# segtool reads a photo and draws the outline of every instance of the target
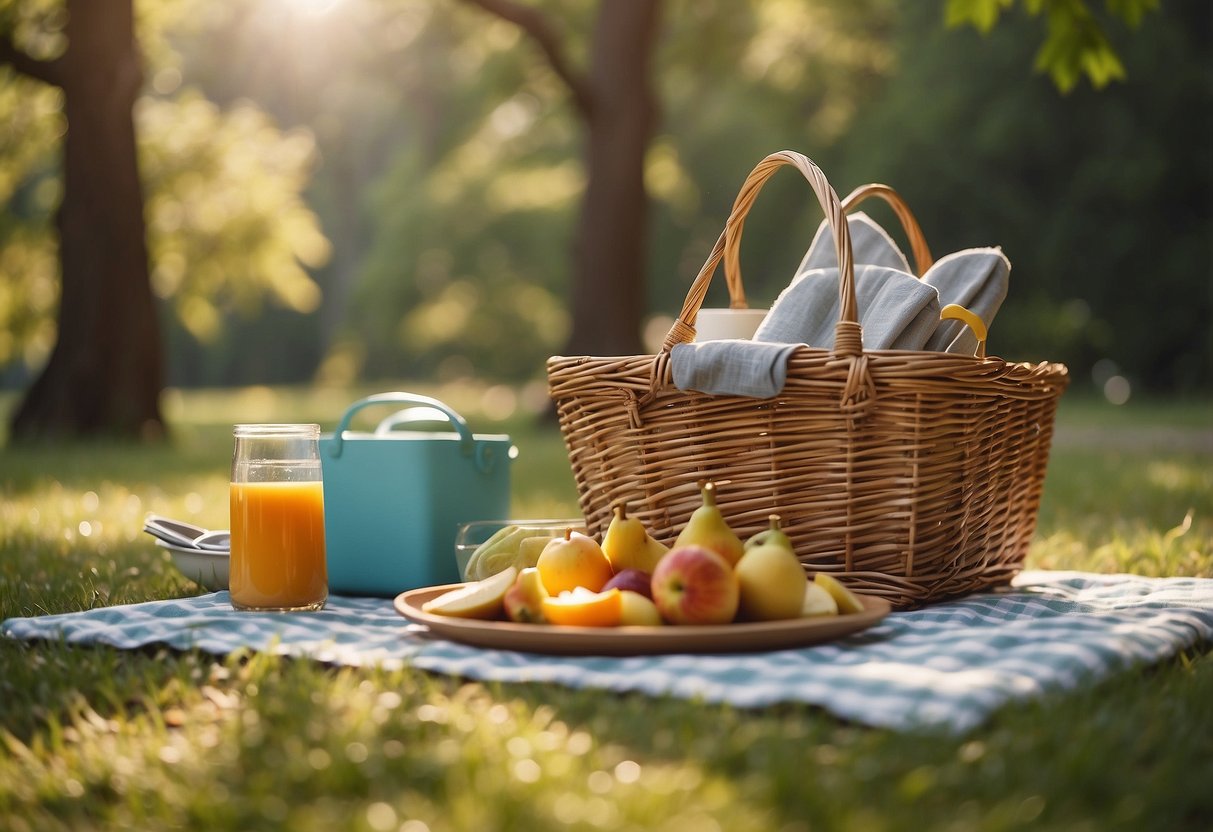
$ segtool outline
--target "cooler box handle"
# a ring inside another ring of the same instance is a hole
[[[474,455],[474,437],[466,421],[461,415],[439,400],[422,395],[402,392],[389,392],[372,395],[353,403],[344,413],[332,437],[333,441],[328,445],[330,456],[340,458],[343,449],[344,435],[354,415],[359,411],[369,406],[381,404],[404,404],[413,406],[387,418],[376,428],[375,435],[382,435],[400,424],[418,421],[430,421],[444,417],[451,423],[460,438],[461,449],[465,455]]]

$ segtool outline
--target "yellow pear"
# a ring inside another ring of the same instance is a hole
[[[701,485],[702,505],[694,511],[672,548],[676,549],[688,545],[698,545],[716,552],[732,566],[739,561],[744,551],[744,544],[728,525],[716,503],[715,484],[710,481]]]
[[[668,551],[668,547],[651,537],[639,519],[627,517],[625,503],[615,507],[614,515],[604,535],[601,546],[616,574],[630,568],[642,570],[651,574],[662,556]]]
[[[751,620],[779,620],[801,617],[808,580],[800,562],[790,549],[776,543],[768,543],[748,548],[735,566],[740,590],[740,613]]]
[[[553,538],[540,553],[536,566],[543,585],[549,594],[554,596],[568,590],[583,587],[593,592],[599,592],[614,573],[610,563],[595,539],[568,529],[563,537]]]
[[[500,618],[502,612],[504,596],[516,580],[518,573],[516,567],[510,566],[486,579],[454,589],[426,602],[422,606],[422,611],[440,615],[465,618],[484,619]]]

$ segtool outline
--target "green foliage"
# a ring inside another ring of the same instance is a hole
[[[790,147],[818,159],[822,150],[843,142],[863,104],[894,72],[897,58],[886,37],[897,23],[896,4],[880,0],[856,2],[734,4],[726,2],[681,5],[671,12],[659,58],[664,120],[649,157],[647,177],[656,215],[650,255],[652,311],[675,314],[726,221],[740,185],[754,164],[773,151]],[[747,298],[754,307],[769,304],[785,286],[810,241],[822,213],[806,184],[792,173],[785,172],[768,182],[752,210],[742,245],[741,269]],[[722,268],[714,279],[704,306],[729,305]]]
[[[353,303],[347,338],[365,349],[363,372],[372,376],[405,368],[447,376],[472,369],[514,379],[537,375],[567,337],[571,230],[582,181],[578,160],[585,131],[568,101],[568,93],[517,29],[471,8],[433,10],[417,37],[395,56],[396,70],[418,74],[407,90],[437,83],[426,102],[444,131],[442,141],[427,141],[431,123],[418,121],[399,139],[390,171],[374,188],[373,240]],[[647,161],[646,180],[653,202],[653,229],[649,237],[650,309],[655,313],[675,311],[723,225],[740,181],[753,163],[778,147],[833,143],[844,132],[865,92],[892,66],[892,56],[880,41],[892,23],[894,4],[887,1],[740,4],[722,1],[670,4],[658,53],[657,83],[663,115]],[[751,226],[753,244],[747,247],[747,285],[756,297],[773,296],[799,258],[812,228],[807,222],[795,236],[777,223]],[[583,54],[592,21],[565,2],[536,3],[567,37],[575,59]],[[771,187],[803,205],[805,195],[780,182]],[[772,213],[788,203],[774,196],[768,206]]]
[[[1207,24],[1205,11],[1191,6],[1148,19],[1124,50],[1132,79],[1099,92],[1081,87],[1062,97],[1045,79],[1020,78],[1034,44],[1031,20],[1005,20],[996,38],[940,29],[931,9],[907,9],[897,29],[898,72],[860,114],[845,142],[822,161],[840,192],[867,181],[886,181],[903,194],[915,211],[936,256],[970,246],[1001,245],[1013,264],[1009,296],[991,331],[990,352],[1018,360],[1059,360],[1068,364],[1078,384],[1104,383],[1093,371],[1111,362],[1136,390],[1207,390],[1213,382],[1213,341],[1207,323],[1213,311],[1209,289],[1213,178],[1213,122],[1208,115],[1207,67],[1213,59],[1200,26]]]
[[[305,268],[321,266],[329,257],[329,244],[318,228],[316,217],[301,198],[313,156],[313,140],[306,131],[280,132],[256,106],[244,101],[225,113],[194,91],[183,91],[171,99],[145,97],[137,104],[136,121],[141,143],[141,168],[147,194],[145,202],[154,288],[159,296],[169,301],[187,330],[200,340],[213,341],[223,323],[222,308],[228,304],[251,316],[266,295],[286,308],[305,313],[318,308],[321,294]]]
[[[249,100],[222,111],[193,91],[180,87],[179,59],[167,40],[167,29],[194,26],[189,13],[196,3],[141,2],[137,10],[141,50],[147,62],[148,88],[135,107],[154,288],[193,338],[214,342],[232,310],[250,317],[259,311],[263,298],[300,314],[318,308],[322,296],[307,269],[324,265],[330,247],[311,209],[301,200],[314,160],[314,143],[307,131],[282,132]],[[63,92],[0,67],[0,260],[0,321],[6,324],[0,339],[0,366],[16,360],[31,368],[47,358],[54,341],[59,278],[52,218],[61,196],[58,163],[59,143],[67,127],[63,115]],[[63,4],[46,2],[24,7],[0,6],[0,32],[37,57],[52,58],[63,51]]]
[[[1047,22],[1047,36],[1033,59],[1037,71],[1047,72],[1061,91],[1069,92],[1084,75],[1096,89],[1102,88],[1112,81],[1126,79],[1125,70],[1101,23],[1088,5],[1087,0],[1024,0],[1024,6],[1029,15],[1034,17],[1044,14]],[[983,33],[989,33],[998,22],[1003,12],[1015,5],[1015,0],[948,0],[945,15],[946,24],[951,27],[970,24]],[[1130,29],[1137,28],[1146,14],[1159,8],[1159,0],[1105,0],[1105,9],[1109,16],[1120,19]]]
[[[565,90],[527,36],[469,4],[413,0],[347,0],[332,5],[238,0],[224,3],[141,1],[137,4],[149,86],[139,109],[155,280],[165,298],[171,382],[188,384],[391,377],[406,371],[448,380],[478,370],[506,379],[535,378],[566,337],[571,231],[580,200],[582,128]],[[668,0],[655,62],[662,117],[645,166],[652,205],[649,228],[649,309],[660,337],[723,225],[741,180],[762,155],[788,146],[819,160],[840,193],[868,181],[887,181],[909,198],[937,255],[970,245],[1001,244],[1015,265],[1010,296],[992,332],[991,351],[1011,358],[1064,360],[1081,383],[1110,360],[1135,388],[1197,390],[1213,384],[1213,300],[1208,293],[1212,123],[1207,115],[1208,17],[1189,3],[1152,15],[1156,2],[1112,0],[1103,4],[1000,0],[921,4],[874,0],[764,0],[756,2]],[[0,360],[36,364],[52,345],[56,280],[50,214],[58,195],[54,149],[64,127],[56,92],[0,71],[0,271]],[[805,185],[789,172],[767,184],[746,225],[741,262],[747,296],[755,306],[773,301],[798,263],[822,214]],[[1098,92],[1077,83],[1066,97],[1029,71],[1055,21],[1074,38],[1096,25],[1131,76]],[[58,54],[61,4],[0,2],[0,26],[19,19],[17,39],[41,56]],[[597,4],[567,0],[533,3],[555,23],[575,67],[584,68]],[[706,305],[727,304],[723,279],[715,278]],[[245,196],[260,191],[278,201],[273,209]],[[236,210],[216,226],[214,205]]]
[[[37,361],[50,353],[55,335],[53,316],[58,297],[58,267],[55,240],[49,229],[48,214],[58,197],[58,185],[48,173],[46,148],[56,145],[64,130],[61,92],[23,77],[17,77],[12,70],[0,67],[0,367],[12,361]]]
[[[989,723],[964,736],[897,734],[844,723],[814,708],[792,705],[752,710],[550,685],[484,685],[405,669],[339,668],[250,652],[223,658],[155,648],[140,651],[0,639],[0,826],[6,830],[165,829],[429,830],[760,829],[1196,830],[1205,828],[1213,806],[1206,784],[1213,719],[1213,657],[1204,646],[1161,666],[1124,674],[1100,686],[1001,709]],[[225,523],[231,421],[311,420],[331,426],[345,406],[367,390],[290,389],[174,392],[167,403],[176,441],[172,447],[52,447],[0,450],[0,619],[191,595],[197,590],[139,529],[148,510],[216,526]],[[1213,577],[1213,450],[1208,447],[1208,399],[1186,405],[1134,402],[1122,407],[1066,396],[1030,566]],[[480,432],[507,429],[521,449],[514,504],[519,514],[549,516],[576,511],[567,459],[556,429],[518,416],[497,425],[476,407],[488,390],[461,385],[438,389],[401,384],[452,402]],[[0,397],[0,414],[14,402]]]

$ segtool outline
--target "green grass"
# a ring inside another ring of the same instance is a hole
[[[745,711],[715,705],[540,686],[477,684],[405,670],[340,669],[261,655],[213,656],[162,650],[128,651],[0,641],[0,830],[112,829],[483,830],[620,829],[648,830],[1202,829],[1213,811],[1213,654],[1200,650],[1082,691],[1003,709],[990,723],[964,737],[894,733],[845,724],[813,708],[794,706]],[[0,618],[188,595],[196,591],[139,529],[148,511],[224,526],[231,423],[271,419],[316,420],[330,430],[354,392],[260,389],[173,394],[168,400],[175,438],[167,447],[71,447],[0,451]],[[1075,396],[1064,401],[1030,566],[1213,577],[1213,453],[1208,446],[1208,403],[1109,406]],[[547,517],[576,511],[575,494],[556,429],[520,414],[498,422],[480,410],[482,388],[429,389],[467,414],[480,432],[508,431],[522,452],[515,468],[515,513]]]

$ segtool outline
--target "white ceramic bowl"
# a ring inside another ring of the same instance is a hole
[[[157,545],[171,552],[174,564],[186,577],[197,582],[207,590],[228,590],[230,553],[221,551],[207,551],[176,546],[157,539]]]

